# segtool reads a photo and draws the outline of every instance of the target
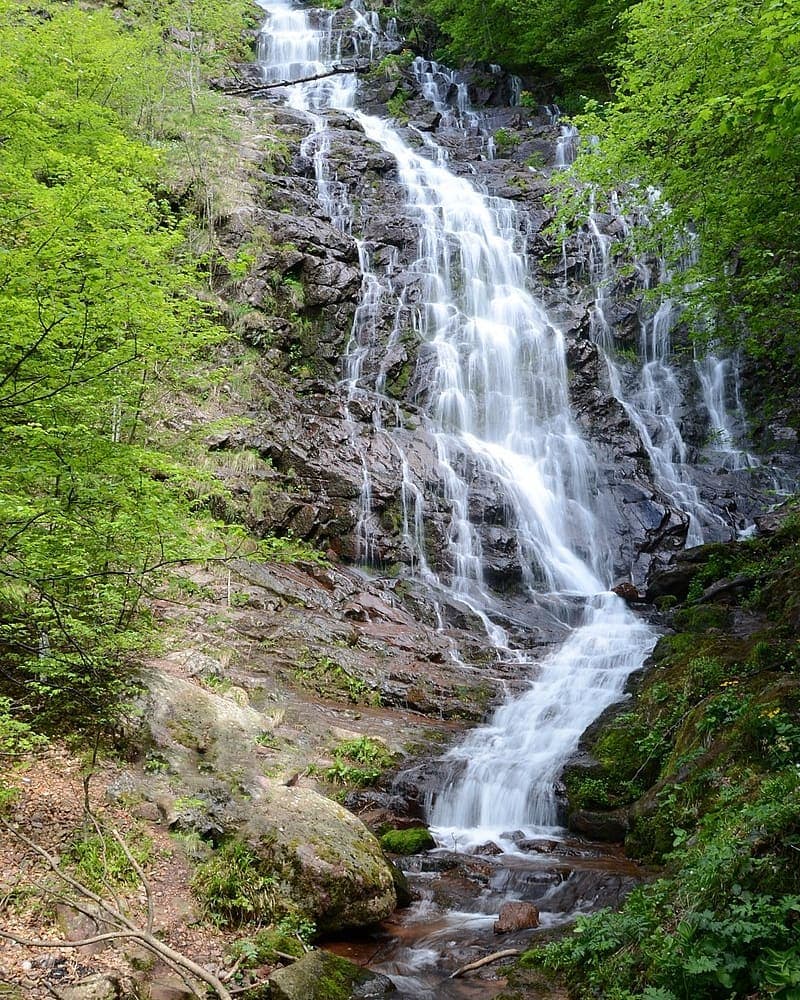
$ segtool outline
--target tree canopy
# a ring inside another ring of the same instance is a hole
[[[695,234],[699,260],[687,271],[683,260],[679,291],[703,318],[697,326],[784,371],[783,391],[792,388],[800,358],[796,332],[800,319],[797,223],[800,206],[800,4],[797,0],[638,0],[569,0],[564,4],[546,0],[424,0],[409,5],[434,21],[443,33],[444,53],[461,61],[477,59],[504,63],[533,83],[538,76],[551,95],[586,111],[576,119],[584,135],[598,135],[599,144],[585,143],[577,165],[577,181],[601,194],[623,193],[623,203],[642,207],[649,187],[659,189],[666,210],[653,214],[650,233],[640,228],[638,238],[665,246],[675,262],[685,255],[688,233]],[[562,204],[569,205],[573,192],[566,192]]]
[[[600,143],[580,159],[579,175],[604,191],[626,185],[631,200],[641,199],[641,186],[655,185],[670,208],[655,221],[660,236],[671,243],[675,258],[683,252],[688,229],[698,234],[699,261],[681,280],[700,311],[716,320],[715,334],[746,345],[751,354],[793,364],[800,311],[796,222],[800,208],[800,56],[800,4],[795,0],[735,3],[731,0],[642,0],[620,18],[626,41],[620,55],[615,100],[579,120],[583,131],[599,135]]]
[[[88,11],[55,3],[36,6],[0,0],[0,423],[4,457],[0,473],[0,644],[3,687],[17,706],[45,716],[49,706],[102,726],[130,678],[118,665],[125,652],[141,641],[134,623],[141,591],[167,561],[203,552],[186,471],[171,456],[148,446],[142,406],[155,389],[178,379],[195,352],[220,335],[197,296],[197,263],[182,252],[186,220],[174,214],[160,186],[165,151],[185,127],[187,53],[164,43],[163,15],[130,25],[107,10]]]

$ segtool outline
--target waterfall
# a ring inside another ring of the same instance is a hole
[[[475,843],[520,828],[532,834],[558,826],[553,782],[588,724],[621,695],[628,674],[639,667],[655,641],[653,633],[610,591],[613,554],[599,512],[596,461],[570,415],[564,338],[529,289],[523,223],[513,203],[489,196],[448,168],[446,155],[429,136],[414,149],[392,123],[356,110],[356,77],[342,74],[330,80],[288,88],[290,104],[311,114],[315,129],[305,152],[314,159],[321,201],[338,225],[356,226],[325,164],[325,108],[350,115],[368,137],[396,161],[405,218],[416,228],[416,259],[409,265],[421,292],[412,309],[404,303],[392,267],[375,268],[362,244],[363,293],[344,364],[350,394],[373,400],[375,432],[387,435],[403,462],[403,534],[412,567],[423,582],[473,611],[484,624],[489,642],[528,679],[526,693],[508,702],[450,753],[453,779],[432,804],[430,820],[441,843]],[[422,531],[427,499],[423,483],[415,482],[403,454],[402,413],[383,396],[380,374],[368,385],[366,360],[384,350],[370,321],[377,300],[396,303],[397,322],[412,328],[430,362],[428,383],[418,403],[438,459],[438,495],[448,509],[444,567],[432,570]],[[567,640],[544,658],[510,646],[496,598],[485,578],[481,531],[469,508],[474,481],[489,483],[503,510],[527,601],[540,602],[560,625]],[[308,76],[309,67],[325,66],[341,49],[328,16],[295,11],[281,0],[262,0],[267,15],[258,55],[266,80]],[[359,526],[366,553],[369,549],[369,463],[364,455],[365,482]],[[430,100],[443,104],[435,65],[417,64]],[[474,134],[475,121],[462,96],[448,124]],[[373,22],[355,24],[354,31],[377,31]],[[395,409],[394,425],[383,420],[379,413]]]
[[[699,545],[708,537],[730,537],[732,530],[701,498],[688,473],[688,448],[680,428],[687,403],[672,360],[672,332],[680,318],[681,306],[663,293],[656,305],[639,305],[638,365],[635,375],[626,375],[616,349],[609,319],[612,290],[621,282],[613,252],[615,238],[602,231],[599,216],[592,203],[585,227],[590,279],[595,297],[590,322],[590,335],[605,356],[611,390],[619,400],[640,437],[649,458],[655,484],[672,504],[690,515],[686,546]],[[738,388],[738,371],[734,361],[707,354],[693,361],[708,419],[709,439],[706,451],[716,459],[717,467],[733,471],[757,467],[757,459],[736,445],[744,419]],[[653,285],[653,262],[642,257],[634,260],[638,288],[647,293]],[[612,197],[611,206],[615,228],[626,237],[634,224],[625,217]],[[657,285],[666,285],[671,276],[664,256],[655,261]],[[647,211],[662,210],[659,191],[649,190]],[[637,224],[648,225],[647,212],[643,207]],[[687,253],[690,260],[696,249],[688,236]]]

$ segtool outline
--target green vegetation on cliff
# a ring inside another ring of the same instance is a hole
[[[0,229],[0,428],[5,456],[0,474],[0,641],[4,718],[52,720],[96,728],[110,721],[131,680],[125,659],[144,642],[139,604],[170,564],[221,550],[202,496],[216,490],[212,480],[154,445],[150,428],[165,399],[188,379],[194,358],[223,334],[199,296],[202,260],[188,251],[187,242],[195,230],[192,208],[203,204],[204,138],[221,127],[211,94],[200,90],[201,75],[221,68],[232,46],[238,48],[249,3],[223,4],[218,0],[86,10],[76,4],[0,2]],[[21,734],[6,721],[0,734],[16,745]]]
[[[686,602],[673,613],[675,632],[659,641],[651,666],[629,706],[603,723],[587,742],[597,766],[573,769],[566,777],[573,809],[621,808],[628,815],[627,851],[635,856],[666,864],[663,877],[634,891],[620,912],[579,919],[574,934],[546,949],[528,953],[527,961],[565,974],[576,996],[625,1000],[693,1000],[753,996],[796,1000],[800,995],[800,745],[800,523],[794,515],[772,535],[732,545],[708,545],[690,583]]]
[[[508,68],[534,78],[560,94],[596,93],[608,95],[613,62],[611,53],[619,43],[615,20],[632,0],[568,0],[558,3],[551,0],[401,0],[399,10],[413,40],[415,30],[428,41],[433,40],[439,54],[450,62],[479,61],[502,64]]]
[[[800,32],[800,5],[783,1],[734,3],[730,0],[641,0],[619,19],[625,42],[619,58],[615,100],[578,121],[585,134],[597,134],[601,142],[580,158],[578,175],[606,192],[626,185],[629,202],[642,202],[641,185],[657,186],[670,209],[651,211],[652,230],[644,239],[660,244],[680,271],[676,278],[679,294],[691,303],[696,331],[744,348],[769,371],[774,401],[780,406],[796,383],[800,288],[797,283],[798,247],[795,225],[800,206],[797,178],[800,167]],[[688,261],[686,231],[696,233],[697,259]]]

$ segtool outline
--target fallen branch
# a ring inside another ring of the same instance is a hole
[[[110,905],[90,888],[62,870],[56,858],[16,827],[0,816],[0,826],[44,860],[55,875],[81,897],[94,903],[105,916],[103,922],[119,929],[87,937],[78,941],[25,939],[5,931],[0,931],[0,939],[10,940],[29,947],[58,949],[65,948],[79,948],[86,945],[121,939],[135,940],[183,977],[183,972],[200,980],[213,990],[219,1000],[232,1000],[231,994],[219,978],[186,956],[168,946],[150,931],[141,928],[118,908]],[[148,925],[152,918],[152,899],[146,888],[148,899]],[[133,862],[138,874],[143,875],[141,868]],[[129,851],[123,847],[127,857],[131,860]],[[196,997],[201,995],[192,988]]]
[[[261,92],[325,79],[335,75],[344,74],[357,74],[367,72],[370,67],[370,63],[355,63],[348,66],[339,65],[323,72],[300,78],[275,82],[270,82],[255,84],[245,84],[235,87],[222,87],[225,93],[235,96],[258,96]]]
[[[478,960],[463,966],[458,969],[449,976],[450,979],[458,978],[466,973],[477,969],[505,958],[518,956],[521,952],[516,949],[507,949],[493,953]]]

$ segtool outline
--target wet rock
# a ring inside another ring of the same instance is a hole
[[[798,505],[796,501],[790,500],[782,504],[775,509],[759,516],[755,517],[755,524],[759,535],[768,537],[774,535],[785,525],[787,520],[797,515],[798,511]]]
[[[406,875],[397,864],[392,863],[391,867],[397,901],[397,909],[403,909],[409,907],[417,897],[412,889],[409,881]]]
[[[720,550],[718,543],[711,543],[682,551],[666,561],[660,560],[653,564],[648,575],[646,594],[647,601],[651,602],[660,597],[670,595],[681,601],[685,599],[692,581],[698,570],[710,557]]]
[[[505,903],[500,909],[498,919],[493,926],[494,934],[503,934],[539,927],[539,911],[532,903],[519,901]]]
[[[570,815],[568,825],[570,830],[595,841],[615,843],[622,843],[629,829],[629,818],[626,810],[607,811],[577,810]]]
[[[474,848],[471,853],[476,855],[491,856],[496,856],[504,854],[502,848],[492,841],[489,841]]]
[[[625,581],[612,587],[612,592],[616,594],[628,603],[641,603],[644,598],[635,585],[628,581]]]
[[[464,763],[435,760],[425,760],[400,772],[393,779],[391,792],[405,800],[408,814],[424,818],[431,796],[447,785],[447,781],[452,780],[455,776],[451,769],[456,769],[455,774],[464,768]]]
[[[367,1000],[389,996],[396,992],[396,988],[388,977],[371,972],[356,965],[339,956],[323,951],[315,950],[305,955],[292,964],[273,972],[269,978],[271,1000]]]
[[[522,851],[532,853],[551,854],[557,850],[559,846],[558,842],[553,840],[530,838],[523,838],[516,842],[517,848]]]

